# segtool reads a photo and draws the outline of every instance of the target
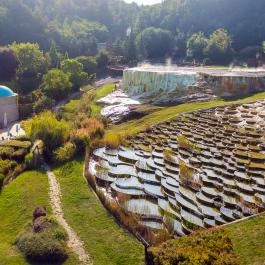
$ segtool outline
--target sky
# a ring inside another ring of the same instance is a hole
[[[142,4],[146,5],[150,5],[155,4],[162,2],[162,0],[123,0],[128,3],[135,2],[140,5]]]

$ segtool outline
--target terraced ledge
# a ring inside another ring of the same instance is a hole
[[[114,151],[107,148],[100,148],[94,152],[94,158],[100,167],[104,165],[104,176],[107,181],[95,174],[98,186],[102,187],[110,195],[117,198],[121,194],[135,198],[139,201],[127,210],[143,215],[148,214],[153,207],[142,202],[141,197],[149,198],[159,205],[158,200],[162,199],[168,201],[168,209],[163,209],[166,213],[176,210],[181,220],[182,233],[186,234],[200,227],[205,227],[221,225],[265,211],[265,187],[264,183],[265,169],[263,161],[265,157],[264,139],[265,119],[259,114],[265,111],[265,99],[250,103],[239,104],[207,109],[182,114],[169,121],[153,126],[133,137],[127,138],[126,146],[121,146]],[[250,126],[246,121],[246,113],[253,121]],[[148,146],[149,152],[143,150],[142,146]],[[137,212],[138,207],[145,210]],[[177,218],[173,218],[170,222],[175,222]],[[234,119],[239,121],[234,125]],[[179,233],[179,227],[174,232]],[[242,159],[248,161],[243,163]]]

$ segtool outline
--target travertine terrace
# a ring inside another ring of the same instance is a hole
[[[151,65],[147,66],[132,68],[124,70],[122,89],[131,96],[139,98],[143,101],[157,103],[171,103],[182,102],[192,100],[203,100],[211,98],[215,96],[229,96],[246,95],[255,92],[264,90],[265,86],[265,69],[259,69],[244,68],[238,69],[214,68],[197,67],[155,66]]]
[[[179,115],[174,119],[150,128],[127,140],[126,144],[116,150],[101,148],[94,152],[94,157],[97,162],[95,175],[98,185],[102,187],[114,198],[119,194],[124,194],[128,196],[127,201],[123,203],[127,210],[139,214],[142,222],[146,225],[157,229],[161,228],[170,221],[177,235],[187,234],[198,228],[206,228],[224,224],[264,211],[265,205],[265,100],[241,105],[233,105],[214,108]]]

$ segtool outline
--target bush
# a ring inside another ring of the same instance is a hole
[[[211,229],[199,231],[194,233],[189,236],[185,236],[181,238],[167,241],[159,246],[149,248],[147,255],[148,263],[146,264],[159,265],[182,265],[186,264],[193,265],[219,265],[223,264],[230,265],[239,265],[239,262],[233,250],[233,246],[231,240],[224,234],[223,230],[219,229]]]
[[[121,143],[121,139],[120,135],[116,134],[107,134],[104,138],[104,144],[107,148],[114,149],[118,148]]]
[[[56,162],[60,164],[63,163],[67,162],[71,160],[75,154],[76,150],[76,148],[75,144],[71,143],[72,142],[67,142],[64,146],[57,149],[54,153],[54,158]]]
[[[45,153],[49,158],[53,151],[55,150],[63,144],[69,137],[69,131],[70,129],[68,123],[63,120],[59,121],[56,118],[51,112],[44,112],[38,115],[33,118],[24,122],[24,126],[28,135],[34,140],[42,140],[44,144],[44,149]]]
[[[24,161],[26,154],[27,156],[28,151],[25,149],[21,148],[17,150],[12,153],[10,157],[12,158],[10,159],[16,160],[16,161],[21,163],[22,162]]]
[[[24,253],[25,257],[31,261],[40,262],[61,262],[67,259],[67,254],[66,250],[65,243],[54,238],[48,232],[38,233],[26,232],[18,239],[17,244],[18,248]]]
[[[101,121],[94,118],[89,118],[91,119],[85,119],[81,122],[80,127],[82,128],[77,129],[74,133],[74,137],[84,142],[86,145],[95,146],[95,143],[98,143],[100,138],[101,139],[104,135],[104,125]]]
[[[0,173],[6,175],[10,173],[10,171],[14,169],[17,165],[18,164],[14,161],[8,159],[4,160],[0,159]]]
[[[0,147],[0,156],[2,159],[6,159],[10,158],[12,154],[15,150],[14,148],[10,147],[9,147],[4,146]]]
[[[0,190],[3,186],[5,177],[4,175],[0,173]]]

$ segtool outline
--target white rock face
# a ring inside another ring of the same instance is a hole
[[[135,106],[140,104],[140,102],[134,99],[128,97],[128,95],[124,92],[122,90],[118,89],[105,97],[97,101],[98,104],[108,105],[101,110],[101,115],[104,117],[108,118],[111,122],[116,123],[120,122],[121,120],[130,114],[132,110],[132,106]]]
[[[135,96],[144,97],[153,95],[154,96],[164,92],[168,93],[175,91],[179,89],[184,89],[189,87],[195,85],[198,79],[198,74],[194,71],[181,71],[183,70],[175,71],[158,71],[154,69],[131,68],[124,70],[123,81],[123,89],[131,96]]]
[[[128,97],[128,95],[124,92],[122,90],[118,89],[105,97],[98,100],[97,103],[107,105],[116,105],[120,104],[125,105],[135,105],[140,104],[139,101],[136,100]]]
[[[203,98],[207,97],[208,92],[218,96],[227,96],[246,95],[255,92],[264,91],[265,85],[265,69],[253,69],[249,68],[243,69],[211,68],[201,67],[191,67],[163,66],[149,65],[124,70],[122,89],[130,96],[136,97],[142,101],[159,102],[161,98],[163,102],[178,102],[183,96],[188,97],[192,94],[195,99],[197,93],[201,99],[201,94],[205,94]]]

